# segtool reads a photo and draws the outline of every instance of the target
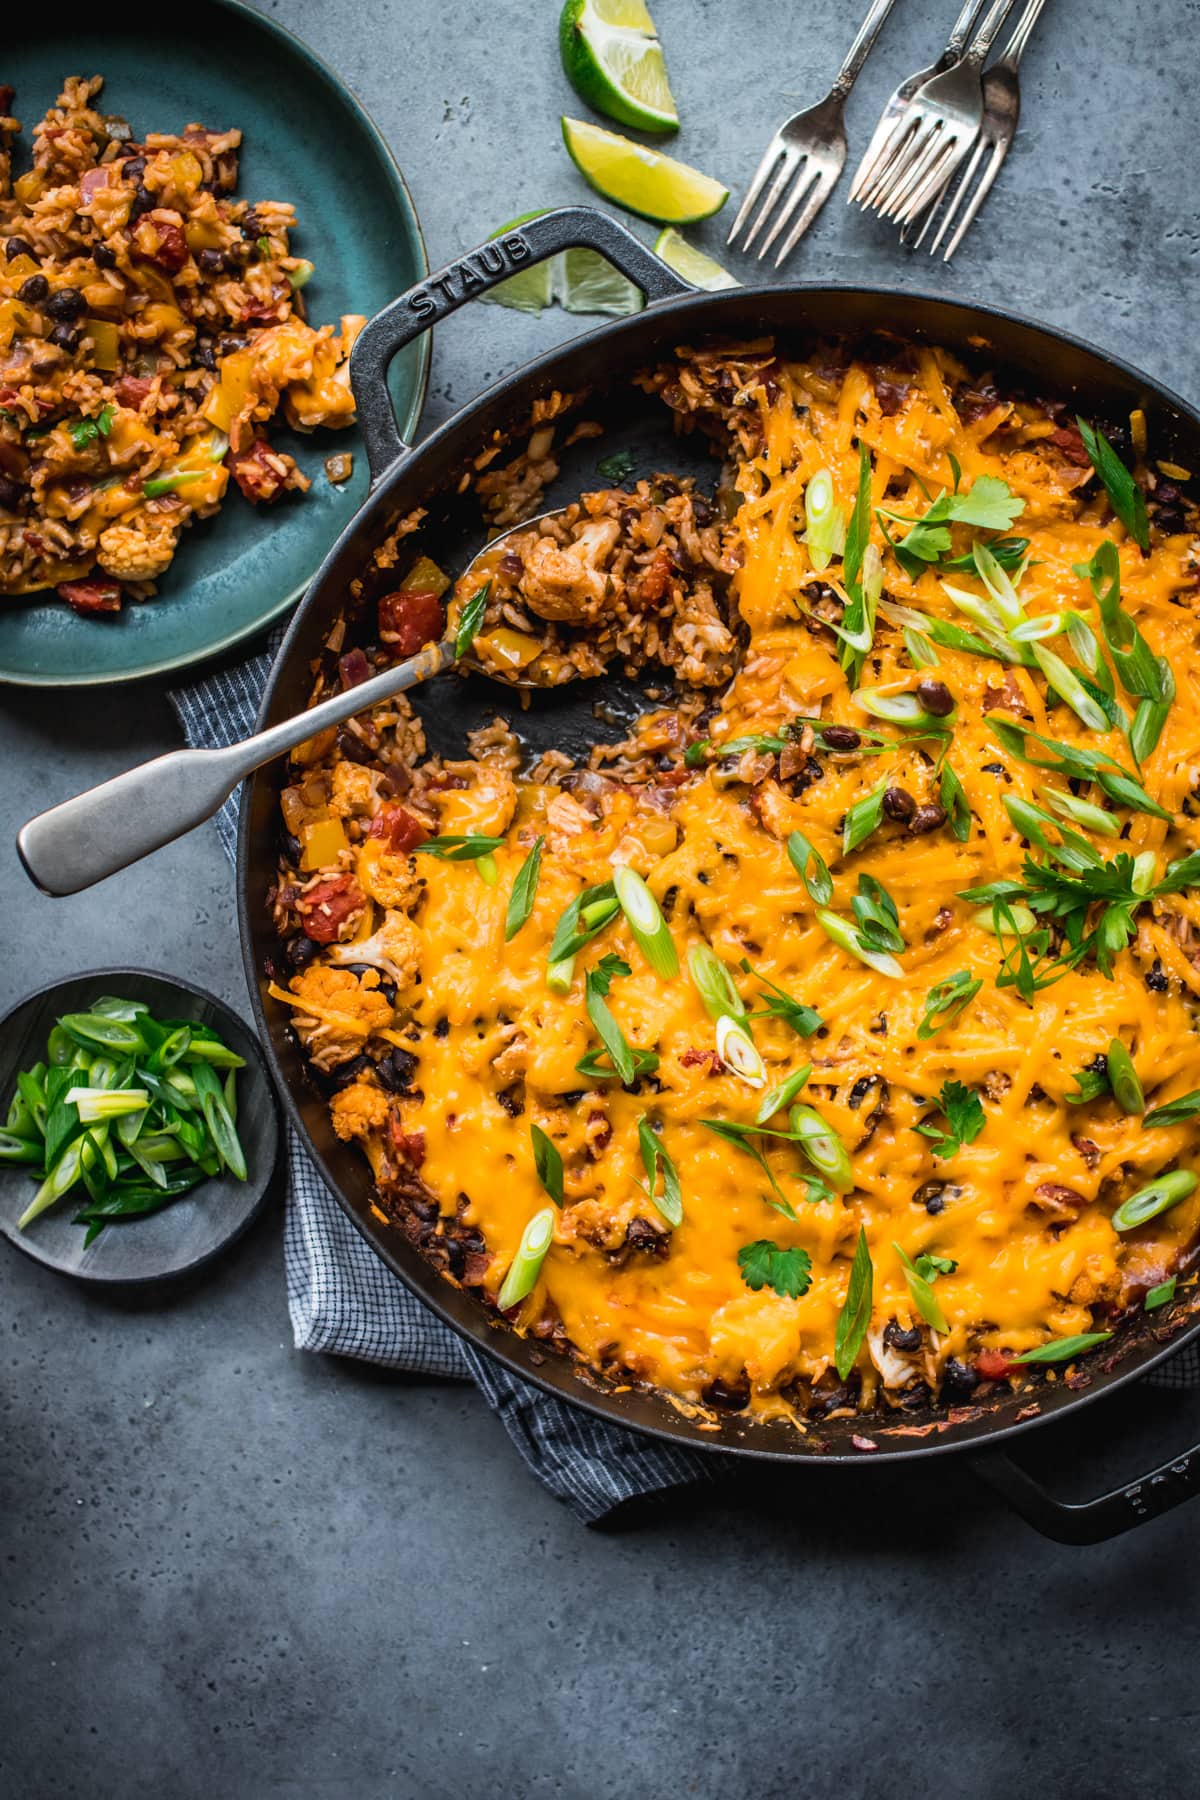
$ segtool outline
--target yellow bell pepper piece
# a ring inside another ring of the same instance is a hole
[[[449,579],[433,560],[425,556],[420,556],[399,585],[398,592],[413,592],[418,591],[431,592],[439,599],[451,585]]]
[[[336,863],[341,852],[349,850],[349,844],[341,818],[329,817],[304,826],[300,833],[302,845],[301,869],[307,872],[315,871]]]

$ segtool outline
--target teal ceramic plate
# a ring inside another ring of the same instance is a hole
[[[40,18],[39,9],[23,6],[4,33],[2,78],[16,89],[15,112],[24,127],[17,159],[28,154],[28,133],[70,75],[105,75],[101,109],[128,117],[136,133],[180,129],[190,121],[242,129],[239,196],[292,201],[298,218],[292,246],[317,267],[304,296],[312,323],[336,322],[342,311],[371,315],[428,271],[417,218],[399,169],[376,127],[340,79],[297,39],[238,0],[194,0],[182,7],[125,0],[118,6],[74,5],[67,0]],[[105,684],[184,668],[241,642],[282,613],[298,598],[325,552],[367,494],[367,462],[356,430],[297,435],[272,426],[272,441],[293,454],[313,483],[310,492],[256,511],[231,487],[219,515],[189,528],[155,598],[109,619],[80,619],[55,597],[0,601],[0,680],[31,685]],[[392,382],[400,428],[411,437],[423,402],[430,353],[427,334],[393,364]],[[336,489],[324,477],[324,457],[342,449],[354,452],[354,477]]]

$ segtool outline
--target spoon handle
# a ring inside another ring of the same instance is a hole
[[[265,763],[316,735],[448,668],[455,661],[455,642],[448,638],[364,682],[332,696],[304,712],[228,747],[177,750],[137,767],[36,816],[20,829],[16,845],[27,874],[47,895],[67,896],[98,882],[179,837],[212,816],[241,780]]]

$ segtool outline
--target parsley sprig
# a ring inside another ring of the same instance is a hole
[[[978,1093],[956,1079],[949,1079],[943,1083],[937,1099],[937,1112],[930,1115],[913,1129],[932,1140],[933,1154],[944,1160],[954,1157],[963,1145],[971,1143],[980,1135],[986,1123],[986,1116]],[[939,1121],[939,1115],[946,1121],[944,1127]]]
[[[994,476],[980,475],[968,491],[941,492],[923,515],[915,516],[884,508],[875,509],[882,529],[901,567],[914,578],[949,555],[952,548],[951,523],[960,523],[986,530],[1007,531],[1024,509],[1024,502],[1014,495],[1005,482]],[[889,529],[889,523],[908,526],[904,536],[898,540]],[[1012,556],[1011,547],[1006,549],[1006,562]],[[962,558],[954,566],[963,566]]]

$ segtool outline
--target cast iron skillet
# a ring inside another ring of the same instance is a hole
[[[633,371],[707,334],[865,334],[881,329],[947,347],[1011,373],[1024,389],[1071,398],[1088,414],[1120,421],[1135,404],[1145,408],[1156,453],[1200,467],[1200,419],[1159,385],[1070,338],[983,307],[872,288],[785,287],[698,295],[610,217],[583,207],[552,212],[464,256],[393,302],[367,325],[354,351],[351,374],[372,475],[370,498],[327,555],[290,627],[267,685],[259,728],[301,709],[311,689],[311,666],[335,617],[393,521],[418,504],[430,509],[425,545],[456,573],[483,542],[475,505],[453,497],[459,473],[495,430],[527,428],[532,401],[557,389],[594,388],[586,414],[605,418],[606,438],[578,446],[544,505],[572,497],[595,476],[595,458],[616,448],[632,448],[640,469],[715,475],[715,465],[691,439],[673,439],[667,409],[626,383]],[[293,1119],[331,1190],[381,1258],[441,1319],[518,1375],[613,1422],[689,1447],[781,1462],[843,1464],[861,1457],[864,1434],[874,1445],[872,1460],[929,1458],[963,1451],[1034,1525],[1062,1541],[1095,1542],[1163,1512],[1200,1488],[1200,1445],[1142,1479],[1083,1505],[1061,1505],[1000,1449],[1035,1424],[1050,1421],[1144,1374],[1200,1329],[1200,1311],[1125,1326],[1114,1353],[1086,1364],[1091,1385],[1073,1393],[1060,1382],[1019,1398],[1006,1393],[947,1415],[942,1408],[926,1436],[912,1434],[920,1418],[826,1422],[804,1437],[783,1424],[724,1417],[718,1431],[704,1431],[654,1395],[610,1392],[585,1384],[574,1368],[491,1321],[471,1294],[453,1286],[371,1210],[369,1167],[356,1148],[334,1138],[325,1101],[310,1083],[282,1010],[265,995],[264,962],[276,948],[266,898],[277,868],[279,764],[253,776],[241,805],[238,875],[240,924],[247,974],[261,1034]],[[401,440],[388,398],[386,375],[392,356],[436,321],[516,269],[577,244],[597,248],[643,289],[648,307],[542,357],[501,382],[412,449]],[[495,685],[444,677],[416,693],[433,747],[461,751],[463,730],[507,703]],[[585,747],[601,732],[592,712],[597,690],[583,684],[541,697],[519,721],[533,746]],[[605,684],[605,699],[628,718],[636,702],[619,684]],[[1037,1417],[1019,1417],[1037,1397]]]

